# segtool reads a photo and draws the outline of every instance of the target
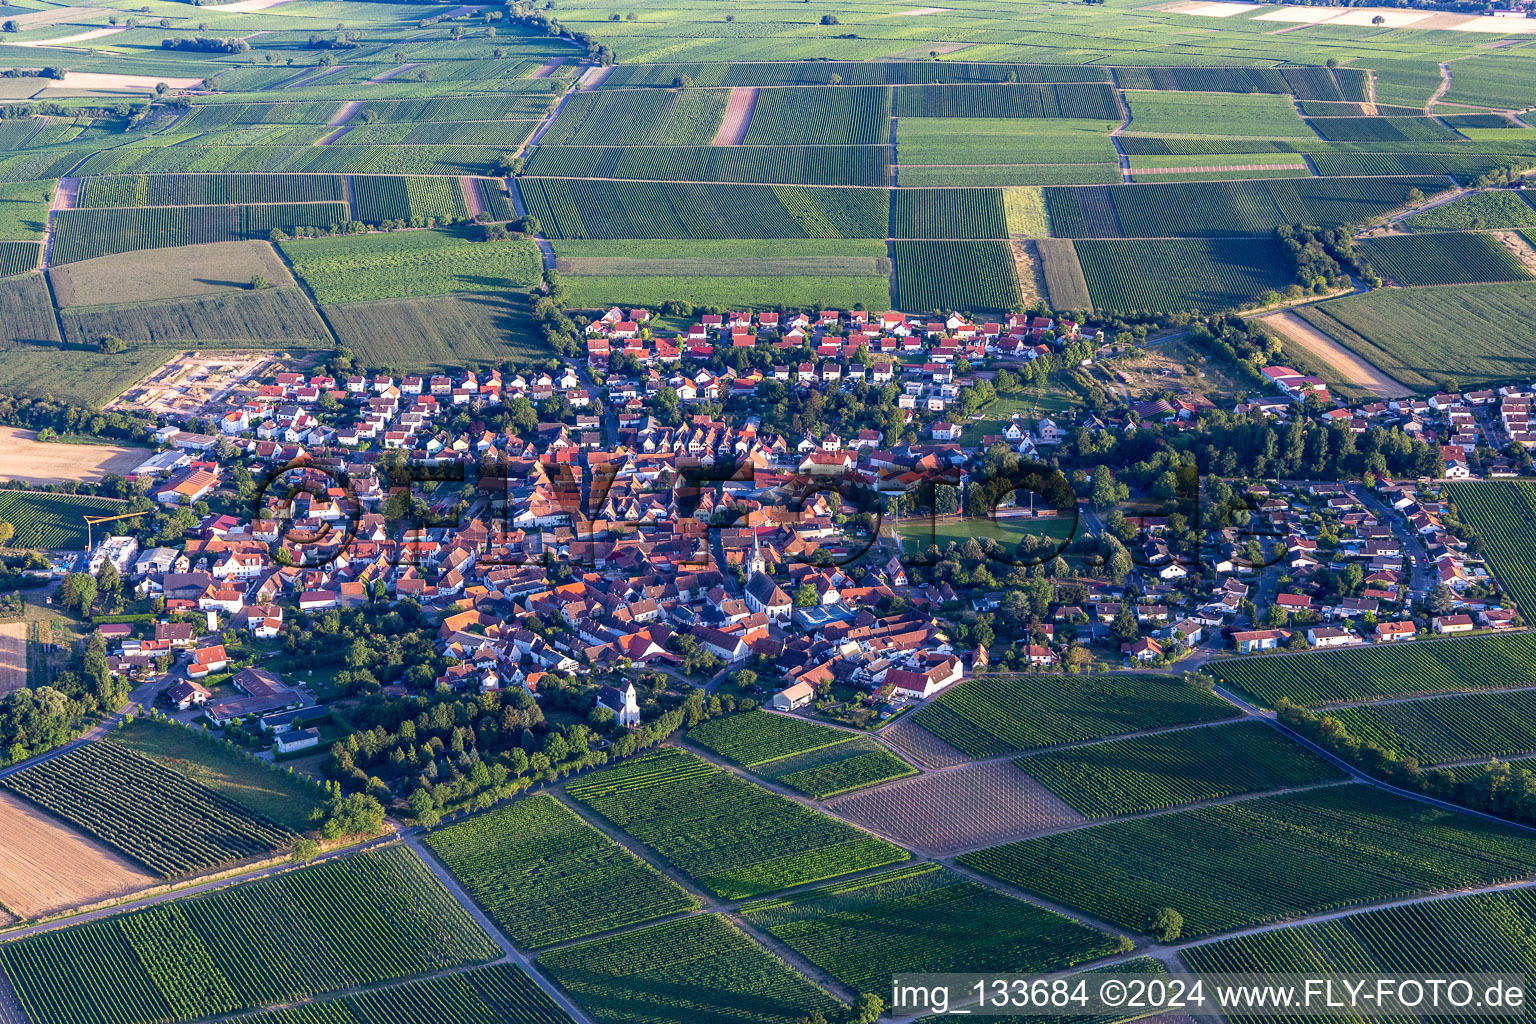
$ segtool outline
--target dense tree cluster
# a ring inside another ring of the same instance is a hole
[[[164,38],[161,43],[162,49],[169,50],[228,54],[248,52],[250,45],[245,39],[237,37],[220,38],[199,36],[194,37]]]
[[[96,713],[120,708],[127,697],[127,683],[111,676],[107,668],[104,639],[96,633],[88,644],[81,672],[66,671],[59,673],[51,685],[15,690],[0,700],[0,761],[10,765],[73,740]]]
[[[434,824],[443,813],[468,807],[484,808],[541,780],[551,780],[652,746],[681,726],[735,710],[735,701],[691,690],[681,703],[634,730],[614,730],[611,713],[603,715],[600,709],[586,711],[587,721],[555,726],[545,716],[545,709],[520,687],[470,696],[443,692],[378,702],[363,709],[356,722],[363,727],[332,746],[322,771],[347,793],[366,794],[386,803],[401,796],[415,820]],[[546,676],[539,687],[552,713],[591,707],[590,687],[577,680]]]
[[[1354,246],[1351,231],[1348,227],[1321,228],[1303,225],[1282,225],[1275,230],[1275,238],[1281,249],[1291,260],[1295,269],[1295,290],[1321,294],[1348,284],[1350,274],[1365,280],[1373,287],[1380,287],[1380,279]]]

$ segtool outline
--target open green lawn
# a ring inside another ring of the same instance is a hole
[[[1313,138],[1314,134],[1300,117],[1289,97],[1264,94],[1243,94],[1135,91],[1126,93],[1132,114],[1131,129],[1140,133],[1238,136],[1276,138]]]
[[[324,806],[324,795],[314,783],[246,757],[241,751],[228,749],[217,739],[176,725],[140,717],[110,737],[114,741],[184,775],[254,811],[299,833],[313,827],[310,814]]]
[[[302,239],[282,243],[282,249],[321,305],[466,292],[493,292],[531,288],[541,280],[542,266],[537,247],[530,241],[472,241],[467,231],[409,231],[323,239]]]
[[[0,184],[0,240],[41,240],[45,229],[48,210],[56,183],[47,181],[13,182]]]

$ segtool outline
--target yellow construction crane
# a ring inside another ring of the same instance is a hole
[[[142,510],[144,511],[133,512],[110,516],[95,516],[83,515],[82,518],[87,526],[88,536],[87,552],[93,549],[93,527],[103,523],[138,517],[151,513],[155,510]]]

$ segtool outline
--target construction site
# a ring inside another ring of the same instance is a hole
[[[149,413],[157,417],[187,420],[224,411],[232,395],[249,381],[273,372],[280,366],[290,364],[293,358],[289,353],[266,350],[229,350],[214,352],[187,351],[179,354],[165,363],[139,384],[127,390],[107,406],[108,410],[131,410]]]

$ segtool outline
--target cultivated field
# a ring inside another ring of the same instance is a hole
[[[1248,721],[1228,725],[1184,730],[1036,755],[1013,763],[1084,815],[1098,817],[1149,811],[1239,794],[1259,792],[1344,779],[1342,772],[1265,723]]]
[[[20,918],[33,918],[108,899],[157,884],[157,879],[137,866],[81,834],[58,824],[34,807],[7,794],[0,794],[0,877],[0,905]]]
[[[388,366],[400,372],[448,372],[468,366],[499,365],[506,362],[523,365],[548,359],[552,354],[533,321],[528,297],[518,293],[475,293],[356,303],[325,307],[324,312],[339,340],[368,365]]]
[[[1272,328],[1287,345],[1293,345],[1309,359],[1320,363],[1347,384],[1362,388],[1379,397],[1391,399],[1410,397],[1414,392],[1396,381],[1360,356],[1345,347],[1294,312],[1282,311],[1257,318],[1263,323]]]
[[[87,533],[82,516],[87,515],[110,515],[128,510],[130,506],[124,501],[97,497],[46,492],[0,490],[0,521],[11,523],[15,530],[11,547],[51,550],[82,550],[86,545]]]
[[[1,779],[0,785],[109,844],[162,878],[175,878],[270,852],[294,841],[297,835],[222,795],[159,763],[113,744],[90,743]]]
[[[798,884],[830,878],[907,859],[906,852],[857,829],[753,785],[689,752],[670,746],[630,762],[599,771],[568,784],[567,793],[653,849],[702,887],[725,899],[760,895]]]
[[[541,955],[537,964],[599,1022],[647,1021],[651,1024],[739,1024],[746,1019],[761,1024],[791,1024],[817,1013],[828,1016],[839,1012],[843,1006],[720,916],[711,914],[695,916],[569,947]]]
[[[216,1016],[251,1007],[287,1003],[332,991],[498,959],[502,953],[413,853],[400,845],[193,897],[186,898],[0,944],[0,966],[9,978],[31,1024],[151,1024]],[[89,1001],[77,998],[81,991],[93,993]]]
[[[1060,970],[1111,953],[1116,949],[1114,937],[1028,903],[978,885],[931,861],[789,896],[746,904],[740,910],[750,923],[769,932],[856,992],[883,991],[893,973],[1006,971],[1023,973]]]
[[[1210,662],[1207,669],[1219,682],[1236,688],[1271,706],[1282,697],[1306,706],[1391,696],[1470,690],[1536,680],[1536,633],[1510,634],[1417,641],[1328,652],[1227,659]]]
[[[1021,676],[983,676],[949,689],[916,712],[912,720],[948,744],[973,757],[985,757],[1073,741],[1099,738],[1164,726],[1237,717],[1238,710],[1220,698],[1173,677],[1149,676],[1123,677],[1051,677]]]
[[[1526,481],[1481,481],[1452,484],[1448,492],[1463,520],[1476,531],[1492,570],[1509,596],[1513,599],[1529,623],[1536,614],[1536,568],[1530,564],[1529,554],[1536,539],[1536,490]]]
[[[960,862],[1033,893],[1132,930],[1145,930],[1156,908],[1170,905],[1184,917],[1184,937],[1214,934],[1266,921],[1425,892],[1529,877],[1536,837],[1515,827],[1436,808],[1363,785],[1349,785],[1121,821],[964,855]]]
[[[141,716],[110,735],[109,740],[190,778],[197,783],[296,833],[312,829],[311,815],[325,804],[322,792],[306,779],[296,778],[264,762],[255,762],[223,746],[216,737]]]
[[[1505,892],[1471,895],[1355,914],[1338,919],[1234,938],[1185,950],[1180,956],[1192,970],[1218,972],[1316,972],[1320,975],[1351,972],[1406,973],[1432,963],[1436,971],[1529,972],[1533,958],[1530,947],[1514,938],[1536,928],[1536,891],[1524,888]],[[1267,1018],[1233,1014],[1231,1021],[1252,1024]]]
[[[0,480],[17,480],[35,484],[49,484],[72,480],[95,483],[108,473],[124,474],[140,463],[150,454],[146,449],[108,444],[70,444],[37,441],[35,431],[20,428],[0,427]]]
[[[430,1020],[444,1013],[452,1014],[451,1020],[465,1024],[492,1024],[510,1020],[525,1024],[570,1024],[570,1019],[522,968],[512,963],[502,963],[328,1001],[321,1001],[240,1018],[243,1024],[409,1024],[413,1021]]]
[[[182,298],[249,289],[254,278],[261,277],[274,287],[293,285],[293,278],[268,241],[235,241],[157,251],[151,260],[138,253],[124,253],[51,268],[49,275],[57,303],[63,308]]]
[[[539,279],[541,263],[536,245],[526,241],[473,242],[464,233],[438,232],[401,232],[355,238],[305,239],[281,243],[283,250],[321,305],[460,292],[496,292],[533,286]]]
[[[1536,360],[1525,343],[1531,318],[1536,315],[1536,282],[1522,282],[1443,289],[1387,289],[1297,308],[1297,315],[1406,385],[1421,390],[1436,390],[1447,376],[1454,376],[1460,387],[1477,387],[1527,377],[1536,369]],[[1438,327],[1448,321],[1462,325],[1458,331],[1446,332]],[[1424,346],[1421,339],[1432,336],[1438,339],[1432,348]]]
[[[1095,310],[1128,314],[1137,311],[1160,312],[1190,309],[1213,311],[1253,306],[1265,292],[1282,290],[1290,283],[1294,274],[1276,243],[1267,240],[1193,239],[1137,240],[1082,240],[1073,243]]]
[[[1329,716],[1340,721],[1353,736],[1427,765],[1439,762],[1524,754],[1536,751],[1536,691],[1527,690],[1509,693],[1479,693],[1329,710]]]
[[[520,947],[537,948],[697,908],[697,902],[689,893],[587,823],[550,796],[539,794],[428,834],[425,841],[493,919]]]
[[[1007,761],[978,765],[967,765],[905,779],[868,792],[839,797],[828,804],[835,813],[907,845],[941,855],[1082,822],[1082,816]]]

